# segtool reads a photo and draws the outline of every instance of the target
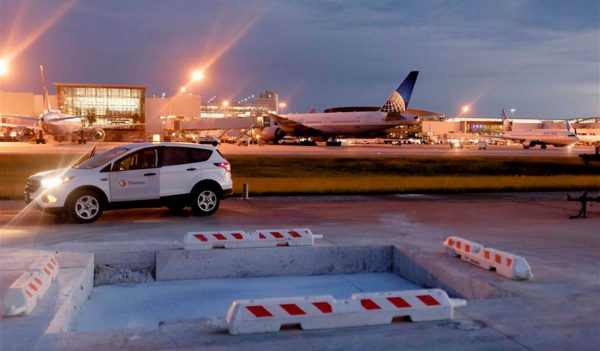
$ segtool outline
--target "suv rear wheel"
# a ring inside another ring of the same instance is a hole
[[[219,208],[220,200],[218,193],[213,187],[200,187],[192,193],[192,199],[191,203],[194,214],[201,216],[207,216],[213,214]]]
[[[92,190],[80,190],[69,196],[65,207],[68,218],[77,223],[90,223],[96,221],[102,213],[102,200],[98,193]]]

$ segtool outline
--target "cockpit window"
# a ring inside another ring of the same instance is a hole
[[[118,147],[106,151],[87,160],[78,165],[74,166],[74,168],[83,169],[92,169],[101,166],[128,151],[129,149],[122,147]]]

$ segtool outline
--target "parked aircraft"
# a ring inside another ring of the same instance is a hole
[[[341,136],[358,136],[388,129],[403,124],[415,123],[415,119],[404,114],[418,115],[426,115],[437,114],[433,112],[420,110],[412,110],[407,108],[419,71],[412,71],[392,94],[381,107],[344,107],[328,109],[321,113],[295,114],[280,115],[271,113],[269,116],[271,120],[271,125],[263,129],[261,136],[262,140],[276,142],[287,135],[300,136],[312,136],[325,140]]]
[[[521,143],[526,150],[537,145],[540,145],[541,149],[546,149],[548,144],[557,147],[572,146],[580,140],[572,129],[570,123],[566,120],[566,129],[541,129],[519,130],[512,130],[512,121],[509,121],[504,109],[502,107],[501,112],[503,127],[503,132],[500,137],[503,139]]]
[[[15,128],[31,129],[37,132],[36,143],[46,144],[45,134],[57,137],[72,135],[78,135],[77,143],[86,143],[87,141],[84,137],[84,133],[92,133],[94,140],[102,140],[105,135],[105,129],[121,128],[134,126],[134,124],[103,126],[104,127],[93,126],[83,127],[82,117],[63,113],[59,110],[53,110],[50,103],[46,86],[43,67],[41,64],[40,69],[43,97],[44,111],[39,117],[8,114],[0,113],[0,117],[7,117],[13,119],[18,119],[24,121],[31,121],[35,124],[4,123],[0,121],[0,126]]]

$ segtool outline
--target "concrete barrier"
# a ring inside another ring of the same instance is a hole
[[[183,245],[186,250],[208,250],[216,248],[252,248],[282,246],[313,246],[315,238],[322,238],[322,236],[314,234],[308,229],[267,229],[265,230],[259,230],[252,233],[247,233],[243,231],[213,231],[191,232],[186,233],[183,240]]]
[[[450,254],[454,256],[458,256],[463,260],[487,270],[493,269],[500,275],[510,279],[520,280],[533,279],[533,274],[531,268],[525,258],[499,250],[484,247],[479,244],[457,236],[450,236],[443,243],[446,253]]]
[[[322,235],[314,234],[309,229],[303,228],[296,228],[294,229],[269,229],[257,230],[253,233],[263,240],[275,240],[278,246],[314,246],[314,240],[323,237]]]
[[[56,259],[52,256],[44,256],[39,258],[30,266],[29,271],[32,272],[37,272],[43,277],[50,279],[51,281],[55,280],[58,275],[59,271],[59,265]]]
[[[282,326],[289,325],[299,325],[303,330],[350,327],[390,324],[396,317],[409,317],[413,321],[425,321],[453,319],[453,308],[466,305],[466,301],[461,299],[450,299],[444,290],[438,289],[399,291],[388,292],[353,294],[349,300],[336,300],[331,296],[317,296],[244,300],[234,301],[224,319],[213,318],[209,321],[209,325],[215,328],[227,328],[230,334],[236,335],[243,334],[273,332],[279,331]]]
[[[483,253],[484,257],[488,257],[491,265],[499,275],[512,279],[526,280],[533,279],[533,275],[532,270],[525,258],[513,254],[498,250],[489,248],[485,248]]]
[[[49,283],[44,281],[38,272],[24,272],[9,288],[4,298],[3,305],[3,316],[12,316],[27,315],[31,313],[37,304],[37,303],[41,290],[47,291]]]

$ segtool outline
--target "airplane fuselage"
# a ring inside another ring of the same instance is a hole
[[[81,130],[83,126],[80,118],[67,118],[72,116],[64,114],[58,111],[51,111],[40,116],[39,123],[41,128],[44,133],[55,136],[62,136],[71,134]]]
[[[539,130],[507,131],[502,134],[502,138],[520,142],[526,145],[530,144],[534,145],[538,144],[542,145],[543,144],[558,146],[568,146],[573,145],[579,141],[576,134],[562,129],[541,129]]]
[[[320,132],[324,135],[333,135],[337,136],[366,134],[392,128],[397,125],[410,123],[410,120],[406,118],[396,118],[392,119],[388,118],[388,113],[379,111],[364,111],[360,112],[347,112],[325,113],[295,114],[290,114],[281,116],[293,121]],[[282,130],[289,133],[293,132],[293,130],[287,130],[284,126],[280,126]]]

